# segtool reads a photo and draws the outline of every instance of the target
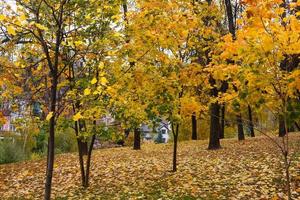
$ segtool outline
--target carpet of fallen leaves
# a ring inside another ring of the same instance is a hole
[[[285,197],[284,192],[285,191],[281,158],[277,148],[272,145],[266,138],[260,137],[239,142],[234,139],[222,140],[222,150],[207,151],[207,141],[195,141],[183,142],[179,143],[178,162],[178,172],[174,173],[170,171],[172,162],[172,144],[144,144],[141,151],[135,151],[128,147],[121,148],[94,150],[92,163],[90,185],[89,189],[83,189],[80,185],[80,175],[77,154],[63,154],[56,157],[53,181],[53,198],[58,199],[188,199],[266,199],[281,199]],[[43,194],[45,167],[45,160],[38,160],[4,165],[0,165],[0,199],[41,199]],[[291,168],[293,195],[295,199],[300,199],[300,155],[296,149],[300,142],[300,133],[290,136],[295,154]]]

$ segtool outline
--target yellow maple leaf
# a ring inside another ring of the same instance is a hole
[[[46,120],[49,121],[50,121],[50,120],[53,116],[53,112],[49,112],[47,116],[46,115]]]
[[[73,120],[76,121],[77,121],[82,118],[84,117],[81,115],[81,112],[79,112],[77,113],[73,116]]]
[[[13,26],[8,26],[7,29],[8,34],[12,35],[16,35],[16,32]]]
[[[105,77],[101,77],[100,82],[102,85],[106,85],[108,82],[106,78]]]
[[[1,14],[0,17],[0,21],[4,21],[6,18],[7,17]]]
[[[91,81],[91,84],[96,84],[97,83],[97,79],[95,78],[94,77]]]
[[[87,95],[91,94],[91,89],[87,88],[84,90],[84,95],[87,96]]]
[[[22,14],[20,17],[21,22],[22,21],[25,21],[27,18],[25,14]]]

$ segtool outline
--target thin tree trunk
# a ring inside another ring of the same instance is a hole
[[[192,140],[197,140],[197,120],[196,115],[194,112],[192,115]]]
[[[174,131],[174,126],[172,123],[172,131],[174,139],[173,146],[173,164],[172,171],[175,172],[177,171],[177,150],[178,138],[179,128],[179,124],[176,124],[176,128]]]
[[[46,178],[45,183],[45,189],[44,200],[50,200],[51,196],[52,179],[53,173],[54,162],[55,128],[56,111],[57,97],[57,88],[59,75],[58,68],[59,65],[60,47],[62,41],[63,27],[63,21],[64,5],[67,1],[61,1],[60,4],[57,23],[55,25],[57,29],[56,31],[54,53],[53,62],[52,64],[52,59],[49,52],[49,48],[46,42],[43,37],[40,37],[40,44],[42,45],[43,51],[47,60],[48,66],[50,70],[50,74],[52,79],[51,81],[50,104],[50,111],[53,115],[50,120],[49,125],[48,149],[47,158]],[[39,23],[39,13],[40,12],[36,13],[37,21]],[[43,35],[41,30],[38,30],[39,37]]]
[[[85,181],[85,185],[83,186],[88,187],[89,185],[89,178],[90,170],[91,158],[93,147],[96,137],[95,133],[92,137],[92,138],[89,149],[88,150],[87,160],[86,167],[86,173],[85,177],[86,177]]]
[[[79,138],[81,128],[80,125],[79,121],[75,121],[74,124],[74,129],[76,137],[78,149],[78,155],[80,167],[81,177],[81,183],[84,188],[85,184],[86,178],[85,175],[84,159],[83,156],[85,155],[82,149],[82,142],[80,136]],[[73,90],[73,86],[74,84],[73,82],[75,78],[74,65],[70,65],[69,68],[70,86],[70,90]],[[78,100],[77,102],[72,105],[74,115],[75,113],[77,112],[75,111],[80,109],[80,104]]]
[[[227,12],[228,24],[229,31],[231,34],[233,39],[235,39],[235,30],[234,19],[232,9],[231,1],[229,0],[225,0],[226,14]]]
[[[79,140],[79,144],[81,147],[82,155],[88,155],[88,145],[86,141]]]
[[[225,108],[225,103],[223,103],[221,109],[221,118],[220,133],[220,139],[223,139],[225,136],[224,131],[225,133],[225,112],[226,106]]]
[[[82,155],[88,155],[88,144],[87,142],[80,139],[79,142],[80,147],[81,145],[81,149]],[[86,131],[86,125],[84,120],[79,120],[78,123],[79,127],[79,131],[83,131],[82,130]],[[77,109],[79,109],[80,105],[79,107],[79,103]]]
[[[220,124],[219,115],[220,107],[218,103],[216,102],[211,104],[210,109],[211,117],[210,115],[211,120],[210,125],[210,133],[209,144],[208,149],[213,150],[213,149],[217,149],[221,148],[220,142],[219,140],[219,136]]]
[[[249,123],[250,135],[251,137],[255,137],[254,126],[252,114],[252,110],[250,105],[248,105],[248,111]]]
[[[140,129],[139,128],[135,128],[134,131],[134,145],[133,149],[136,150],[140,150],[141,149],[140,142]]]
[[[55,127],[55,114],[56,110],[57,92],[57,86],[58,82],[57,77],[57,72],[55,71],[51,73],[53,74],[52,79],[51,93],[50,110],[53,114],[53,118],[52,116],[49,123],[49,131],[48,144],[47,163],[46,173],[45,190],[44,199],[46,200],[50,200],[51,194],[52,178],[53,174],[54,158],[54,147]]]
[[[78,150],[79,162],[80,166],[81,178],[82,186],[85,186],[85,182],[86,178],[85,175],[84,162],[83,155],[81,147],[82,147],[80,142],[81,142],[79,137],[77,136],[79,136],[78,123],[79,122],[75,121],[75,132],[77,139]],[[73,108],[74,110],[74,107]]]
[[[284,163],[285,169],[286,181],[286,185],[287,189],[286,187],[287,192],[288,200],[292,200],[291,191],[290,175],[289,167],[290,167],[288,159],[288,153],[285,153],[284,156]]]
[[[236,28],[234,22],[234,18],[232,9],[231,0],[225,0],[225,4],[227,17],[228,21],[228,28],[230,33],[231,33],[233,40],[237,39],[236,38]],[[245,138],[243,129],[243,125],[241,113],[239,113],[236,117],[237,121],[238,131],[238,139],[240,140],[244,140]],[[235,89],[236,93],[238,90],[236,87]],[[232,60],[231,62],[233,62]]]
[[[243,127],[243,122],[241,114],[237,114],[239,115],[236,115],[237,124],[238,128],[238,140],[243,140],[245,139]]]
[[[279,137],[281,137],[285,136],[287,130],[286,130],[284,118],[280,113],[279,117],[278,122],[279,120]]]

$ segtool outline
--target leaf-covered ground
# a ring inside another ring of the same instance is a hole
[[[90,189],[82,189],[80,185],[80,175],[77,154],[65,154],[57,156],[55,166],[53,182],[53,196],[57,199],[212,199],[280,199],[284,193],[283,176],[280,161],[280,155],[275,147],[265,138],[255,138],[240,142],[233,139],[222,141],[222,150],[207,151],[207,141],[195,141],[183,142],[179,144],[178,165],[178,172],[171,173],[172,144],[148,144],[142,145],[142,151],[135,151],[128,147],[124,148],[107,149],[94,151],[91,173]],[[45,168],[45,160],[40,160],[4,165],[0,165],[0,199],[41,199],[43,193]],[[299,154],[296,154],[291,169],[292,177],[293,193],[294,199],[300,199],[300,175]],[[294,134],[291,136],[295,152],[300,143],[300,135]]]

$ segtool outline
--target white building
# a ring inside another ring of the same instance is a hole
[[[171,127],[169,122],[165,121],[161,121],[157,126],[153,128],[146,124],[144,124],[141,126],[141,130],[143,138],[146,141],[157,141],[158,138],[161,134],[161,142],[163,143],[167,143],[170,138],[171,131]]]

